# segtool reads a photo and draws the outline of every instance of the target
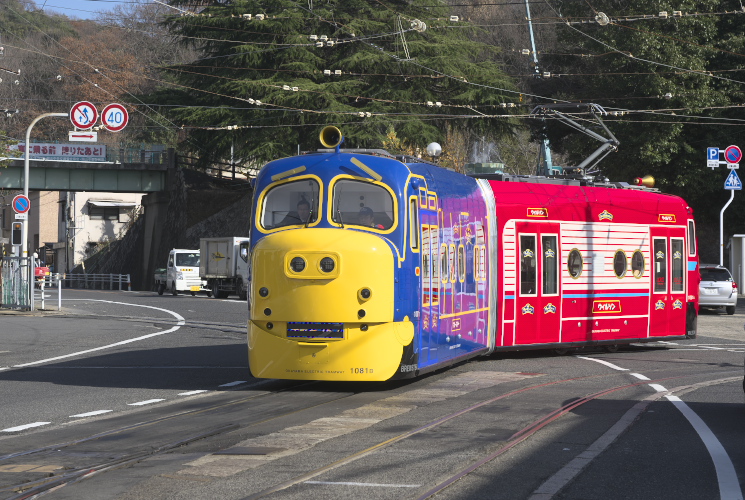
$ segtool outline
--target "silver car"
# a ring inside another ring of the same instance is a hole
[[[701,281],[699,287],[699,307],[716,308],[724,307],[728,315],[734,315],[737,302],[737,285],[728,269],[720,265],[706,264],[700,264],[700,271]]]

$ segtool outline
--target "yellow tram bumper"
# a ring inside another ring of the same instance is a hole
[[[286,329],[286,324],[274,323],[274,333],[270,333],[265,330],[265,322],[250,321],[248,327],[249,367],[253,376],[259,378],[338,381],[382,381],[390,379],[399,369],[404,347],[412,342],[414,335],[414,324],[408,321],[374,324],[368,324],[367,332],[360,329],[361,323],[349,325],[345,325],[345,339],[324,341],[298,341],[298,339],[289,339],[276,335],[277,329]]]

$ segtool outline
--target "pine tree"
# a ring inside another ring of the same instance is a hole
[[[315,2],[236,0],[232,2],[204,1],[198,14],[173,17],[167,23],[172,34],[197,47],[202,56],[191,64],[170,67],[171,83],[146,99],[169,105],[168,120],[185,128],[186,144],[205,162],[229,158],[232,145],[235,157],[244,162],[258,162],[318,147],[318,132],[327,124],[339,125],[346,138],[345,147],[380,148],[391,126],[401,139],[423,146],[432,141],[443,142],[447,123],[464,134],[468,133],[496,137],[510,130],[508,119],[488,117],[501,111],[499,104],[516,96],[498,89],[513,87],[495,62],[498,48],[470,40],[473,27],[450,21],[447,7],[437,0],[393,1],[380,2],[359,0]],[[170,3],[186,10],[194,1],[175,0]]]

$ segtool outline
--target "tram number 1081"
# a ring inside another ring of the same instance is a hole
[[[371,368],[352,368],[350,369],[352,374],[370,374],[374,373],[373,369]]]

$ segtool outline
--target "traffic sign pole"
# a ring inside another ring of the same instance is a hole
[[[720,266],[724,266],[724,229],[723,231],[724,223],[723,221],[724,217],[724,213],[727,208],[732,202],[734,198],[735,190],[731,190],[731,196],[729,200],[722,209],[720,213],[720,263],[719,261]]]
[[[52,116],[63,117],[67,117],[69,113],[47,113],[40,115],[33,120],[26,131],[25,144],[24,173],[23,195],[28,198],[29,184],[30,145],[30,137],[31,131],[35,124],[43,118]],[[21,257],[28,257],[28,231],[27,224],[23,224],[22,233]],[[34,286],[32,282],[30,286]],[[32,289],[29,293],[33,293]]]

